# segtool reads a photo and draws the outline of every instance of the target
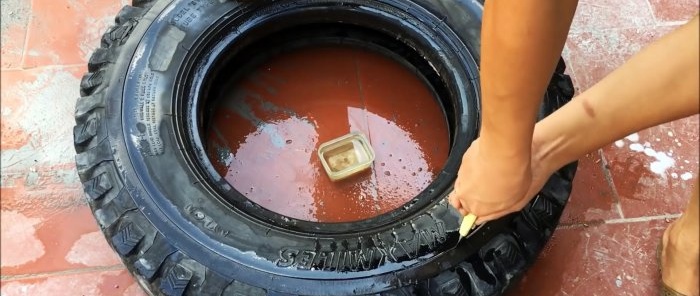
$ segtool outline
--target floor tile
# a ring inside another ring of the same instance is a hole
[[[2,0],[2,5],[0,22],[1,24],[1,39],[0,41],[2,58],[0,59],[1,69],[18,68],[21,66],[21,61],[24,50],[27,29],[27,25],[31,16],[31,5],[30,1],[24,0]]]
[[[112,266],[120,264],[120,260],[108,245],[97,225],[88,206],[78,207],[55,211],[46,211],[41,214],[32,216],[13,210],[2,210],[2,248],[0,269],[3,275],[34,274],[69,270],[79,268]]]
[[[622,211],[626,217],[637,217],[680,213],[687,204],[693,187],[697,185],[699,144],[698,140],[698,115],[692,117],[651,128],[631,135],[605,148],[604,154],[609,163],[613,181],[621,200]]]
[[[33,16],[29,26],[27,47],[25,51],[24,68],[30,68],[39,66],[83,64],[87,62],[92,51],[100,45],[100,38],[107,28],[113,24],[115,15],[120,10],[120,2],[111,0],[32,0],[32,8]]]
[[[653,17],[650,9],[647,0],[580,0],[576,12],[571,28],[571,32],[587,32],[592,31],[601,32],[610,29],[630,28],[654,25]]]
[[[664,220],[637,223],[615,224],[605,224],[584,228],[558,229],[540,257],[526,274],[522,281],[516,285],[508,295],[514,296],[565,295],[575,296],[608,295],[656,295],[658,287],[658,274],[655,253],[658,240],[668,225]]]
[[[1,85],[0,94],[2,118],[2,148],[0,164],[3,172],[15,170],[26,171],[33,167],[48,165],[57,165],[69,163],[74,163],[75,151],[73,147],[72,132],[74,121],[75,104],[79,94],[80,79],[85,69],[84,67],[70,67],[68,68],[47,68],[19,71],[4,71],[0,77]]]
[[[573,68],[578,83],[577,88],[582,91],[589,88],[610,73],[651,42],[674,30],[678,26],[662,26],[658,27],[637,27],[620,29],[598,30],[584,30],[570,33],[566,45],[569,51],[569,65]]]
[[[68,165],[64,166],[44,167],[37,169],[32,169],[22,172],[2,172],[2,186],[0,189],[0,202],[3,210],[16,211],[29,216],[37,216],[46,213],[46,211],[59,211],[64,209],[77,207],[85,204],[84,194],[82,189],[82,185],[78,178],[74,165]]]
[[[598,222],[610,219],[621,218],[617,209],[617,202],[612,188],[606,179],[603,169],[603,163],[597,151],[587,155],[579,160],[579,164],[573,186],[572,193],[561,218],[560,223],[565,224],[575,224],[591,222]]]
[[[7,296],[42,295],[69,296],[77,295],[94,296],[144,296],[146,295],[138,286],[126,270],[115,270],[111,271],[105,271],[64,275],[56,275],[30,279],[3,281],[0,294]]]
[[[657,21],[662,22],[669,22],[686,21],[698,14],[699,4],[698,0],[649,0],[654,15]]]

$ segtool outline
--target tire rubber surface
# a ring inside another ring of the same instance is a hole
[[[88,70],[81,82],[81,96],[76,105],[74,136],[77,168],[94,215],[111,246],[145,290],[153,295],[500,295],[517,280],[532,263],[554,230],[570,194],[576,163],[567,165],[552,176],[541,192],[522,211],[482,226],[457,246],[460,215],[448,206],[445,197],[451,187],[449,182],[438,183],[426,191],[426,203],[417,205],[410,211],[387,216],[387,221],[375,225],[353,224],[317,227],[297,220],[269,221],[248,213],[262,212],[259,206],[243,201],[231,206],[217,198],[212,185],[222,180],[203,180],[189,157],[202,151],[182,144],[183,133],[177,125],[188,117],[179,113],[172,98],[183,89],[178,70],[188,62],[199,36],[216,24],[242,15],[257,18],[314,3],[324,3],[357,9],[374,4],[401,13],[434,16],[433,29],[452,31],[465,56],[473,57],[473,65],[478,65],[481,4],[475,1],[459,0],[374,0],[319,1],[133,0],[133,6],[125,6],[115,18],[115,24],[102,36],[101,45],[90,58]],[[539,118],[551,113],[573,98],[573,87],[561,60],[546,93]],[[478,70],[461,69],[465,85],[475,88],[467,94],[478,98]],[[464,108],[467,120],[478,121],[478,105],[474,108]],[[462,154],[450,158],[447,166],[455,172]],[[275,7],[270,9],[244,8],[251,5]],[[479,128],[465,132],[475,139]],[[454,180],[454,174],[443,173],[447,180]],[[455,151],[466,150],[467,144]]]

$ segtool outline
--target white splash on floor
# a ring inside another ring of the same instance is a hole
[[[645,149],[641,144],[637,143],[632,143],[634,144],[630,144],[629,147],[632,151],[639,152],[641,152],[645,150]]]
[[[681,174],[681,179],[685,181],[692,179],[693,177],[692,173],[688,172]]]
[[[685,181],[689,180],[693,177],[692,173],[688,172],[679,175],[678,168],[675,169],[676,160],[674,160],[674,150],[670,149],[666,152],[660,151],[656,151],[653,146],[649,141],[640,142],[640,137],[638,133],[633,133],[621,139],[616,141],[613,143],[618,148],[622,148],[629,143],[628,148],[632,151],[642,153],[647,156],[653,158],[649,164],[649,170],[665,179],[670,175],[672,178],[677,179],[679,178]],[[681,146],[680,140],[673,138],[674,142],[679,146]],[[671,137],[674,137],[674,133],[670,131],[666,133]],[[690,164],[689,160],[683,160],[684,164]],[[660,142],[660,138],[655,138],[655,142]],[[682,165],[679,170],[685,170]],[[673,169],[670,172],[669,169]]]
[[[654,150],[648,149],[651,151],[645,151],[645,154],[655,158],[657,160],[650,164],[650,170],[655,173],[664,176],[669,168],[673,167],[676,161],[665,153],[653,151]]]
[[[648,156],[652,156],[652,157],[656,155],[656,151],[650,148],[645,148],[644,150],[644,154],[646,154]]]

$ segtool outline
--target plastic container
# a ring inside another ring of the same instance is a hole
[[[366,137],[362,133],[354,132],[321,144],[318,151],[318,155],[326,172],[332,181],[338,181],[349,177],[359,173],[371,167],[371,165],[375,158],[375,154]]]

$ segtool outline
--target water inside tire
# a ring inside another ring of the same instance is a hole
[[[293,218],[318,222],[350,222],[370,218],[401,207],[429,185],[446,161],[449,151],[449,137],[446,118],[430,87],[409,67],[381,54],[355,47],[330,45],[299,49],[272,57],[243,78],[234,80],[222,91],[211,120],[207,141],[207,151],[218,172],[231,184],[249,199],[270,210]],[[332,182],[324,171],[317,155],[318,145],[353,131],[359,131],[367,136],[376,154],[372,168],[344,181]]]

